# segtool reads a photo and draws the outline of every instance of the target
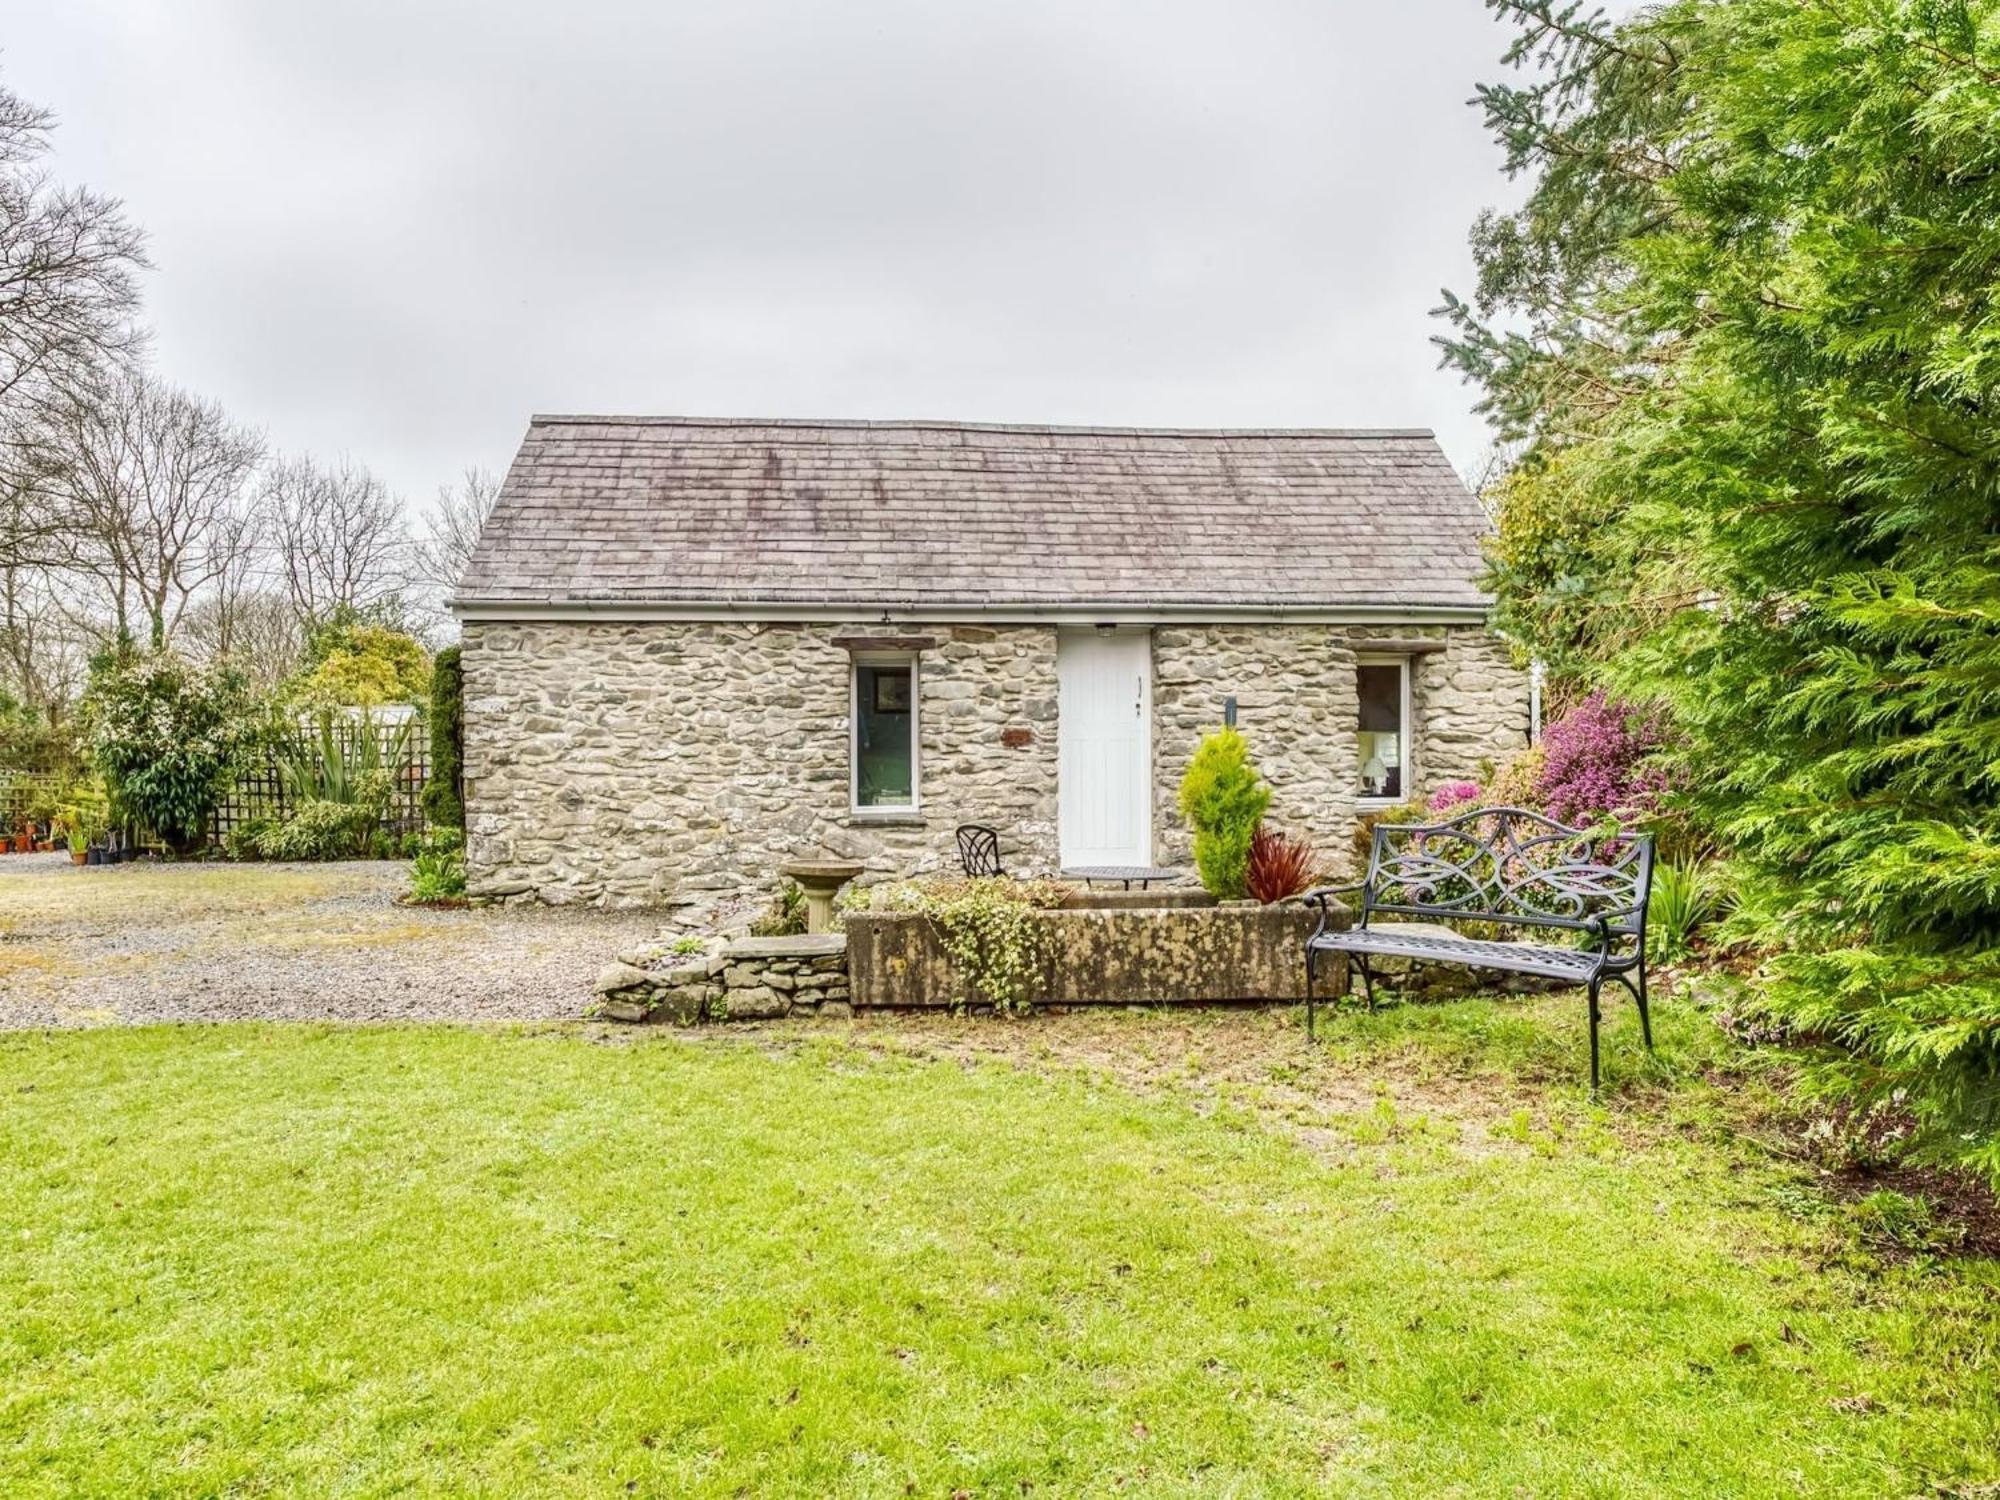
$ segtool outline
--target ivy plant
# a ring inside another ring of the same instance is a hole
[[[1044,958],[1043,928],[1035,913],[1062,906],[1072,889],[1058,881],[1002,878],[942,878],[897,882],[876,888],[873,904],[876,910],[911,912],[927,918],[966,986],[955,1005],[985,1004],[1002,1014],[1020,1013],[1032,1007],[1037,978]]]

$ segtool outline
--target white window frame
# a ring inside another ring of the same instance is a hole
[[[1415,796],[1417,783],[1416,748],[1412,685],[1412,658],[1407,655],[1368,653],[1355,655],[1354,666],[1397,666],[1400,670],[1400,728],[1399,737],[1402,760],[1402,795],[1398,797],[1357,795],[1356,806],[1365,811],[1399,806]],[[1355,722],[1357,735],[1359,731],[1358,676],[1357,670],[1357,718]],[[1354,772],[1359,787],[1360,767],[1358,757]]]
[[[921,653],[911,650],[853,652],[849,675],[850,698],[849,739],[850,780],[850,815],[857,819],[909,817],[921,813]],[[862,805],[859,801],[859,684],[862,667],[908,667],[911,697],[910,730],[911,797],[909,803]]]

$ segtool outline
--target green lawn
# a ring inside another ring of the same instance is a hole
[[[1786,1166],[1740,1142],[1707,1084],[1656,1082],[1605,1111],[1533,1065],[1543,1048],[1574,1064],[1575,1010],[1470,1003],[1335,1020],[1331,1046],[1308,1054],[1282,1017],[1192,1023],[1134,1016],[1093,1034],[1141,1065],[1122,1079],[1066,1053],[1061,1022],[605,1041],[589,1031],[228,1027],[0,1036],[0,1495],[1234,1495],[1977,1495],[2000,1476],[2000,1268],[1987,1261],[1889,1263],[1862,1252]],[[1697,1061],[1696,1019],[1665,1023],[1667,1057]],[[1397,1086],[1370,1098],[1369,1058],[1392,1067]]]

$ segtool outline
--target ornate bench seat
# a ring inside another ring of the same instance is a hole
[[[1645,972],[1645,921],[1653,859],[1652,835],[1580,830],[1519,808],[1482,808],[1433,825],[1379,825],[1374,828],[1367,877],[1360,885],[1319,888],[1305,897],[1320,909],[1320,922],[1306,941],[1308,1032],[1315,1035],[1317,962],[1322,954],[1346,954],[1361,976],[1368,1005],[1374,1004],[1372,959],[1395,958],[1567,980],[1588,990],[1591,1088],[1599,1084],[1600,990],[1606,979],[1615,979],[1634,995],[1647,1048],[1652,1047]],[[1377,924],[1378,915],[1426,923],[1475,922],[1569,937],[1569,943],[1488,940],[1437,928]],[[1359,920],[1345,930],[1330,926],[1331,900],[1359,892]]]

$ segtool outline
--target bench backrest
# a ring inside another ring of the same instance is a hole
[[[1363,903],[1363,923],[1371,912],[1426,918],[1469,919],[1579,930],[1596,930],[1643,939],[1653,857],[1653,836],[1573,828],[1523,808],[1480,808],[1435,824],[1375,826]]]

